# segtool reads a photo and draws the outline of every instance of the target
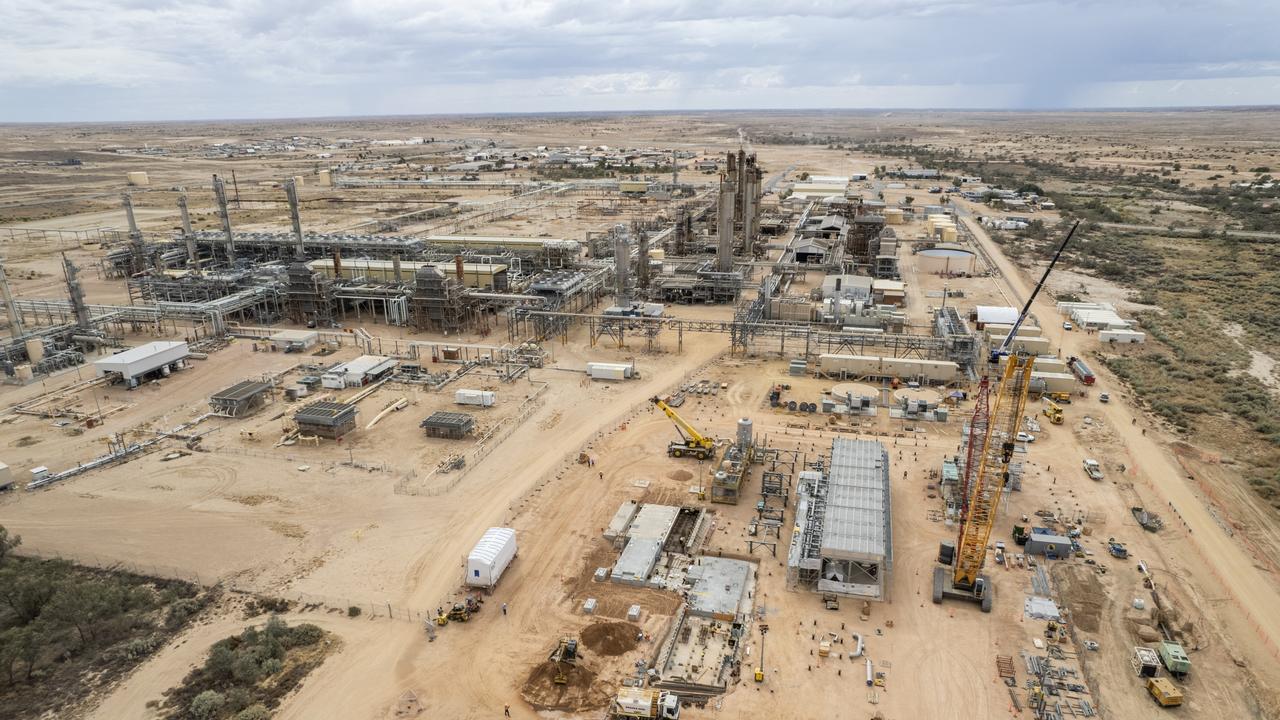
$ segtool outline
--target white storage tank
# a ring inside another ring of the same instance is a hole
[[[501,527],[493,527],[488,529],[469,554],[467,560],[466,586],[491,588],[496,585],[500,577],[517,553],[516,533],[514,529]]]
[[[455,404],[487,407],[492,407],[496,402],[496,394],[492,391],[485,391],[469,389],[460,389],[455,392]]]
[[[744,449],[752,446],[753,430],[753,423],[751,419],[745,417],[739,419],[737,423],[737,444],[739,448]]]

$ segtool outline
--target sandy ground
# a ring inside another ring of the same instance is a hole
[[[591,621],[579,612],[583,599],[595,596],[606,619],[640,603],[643,630],[660,636],[676,606],[668,593],[591,583],[590,572],[614,559],[599,533],[623,499],[696,504],[698,465],[663,454],[675,430],[645,402],[723,354],[727,337],[686,334],[682,353],[665,337],[662,353],[594,346],[577,330],[566,345],[554,344],[552,366],[530,375],[549,386],[537,410],[447,493],[414,495],[396,491],[406,473],[426,474],[448,445],[423,439],[415,423],[431,409],[448,406],[447,397],[416,397],[418,404],[342,446],[270,448],[270,442],[244,440],[240,429],[276,429],[278,405],[244,421],[209,420],[205,451],[164,463],[158,454],[77,478],[47,491],[0,498],[0,523],[23,535],[29,548],[98,563],[115,562],[335,607],[387,607],[397,620],[314,612],[297,614],[337,633],[345,643],[279,711],[282,718],[387,718],[404,691],[414,691],[431,717],[497,718],[507,703],[516,717],[546,717],[521,701],[520,687],[561,635],[577,633]],[[1068,425],[1044,427],[1028,454],[1031,476],[1003,510],[993,538],[1011,544],[1010,525],[1046,508],[1089,517],[1085,548],[1109,570],[1101,576],[1078,561],[1061,564],[1052,575],[1078,614],[1077,638],[1099,641],[1099,652],[1085,654],[1084,669],[1105,718],[1164,717],[1138,686],[1126,662],[1136,639],[1131,599],[1143,595],[1135,561],[1147,562],[1195,633],[1186,715],[1250,717],[1275,704],[1271,689],[1280,681],[1280,600],[1269,555],[1230,529],[1233,513],[1264,529],[1271,526],[1238,509],[1254,507],[1221,463],[1176,448],[1114,391],[1110,405],[1086,397],[1068,407]],[[895,556],[888,603],[874,605],[865,623],[854,601],[828,612],[811,593],[788,591],[780,561],[759,549],[758,612],[769,625],[765,684],[736,686],[715,705],[687,716],[860,717],[998,717],[1010,712],[1008,692],[995,675],[995,655],[1013,655],[1020,684],[1026,676],[1018,656],[1044,628],[1020,614],[1030,574],[991,566],[999,606],[990,616],[970,606],[927,602],[937,543],[956,534],[938,518],[928,475],[959,442],[961,407],[951,423],[907,427],[884,412],[851,428],[891,446]],[[20,473],[37,463],[60,467],[100,454],[108,432],[166,429],[204,412],[208,394],[254,374],[284,371],[306,357],[259,353],[237,342],[154,388],[82,392],[81,408],[126,405],[103,426],[76,436],[33,417],[0,426],[6,461]],[[771,383],[788,382],[783,361],[721,360],[698,375],[731,386],[716,397],[696,398],[680,410],[700,427],[728,436],[737,417],[750,416],[773,443],[814,454],[835,435],[807,417],[771,411],[764,398]],[[447,626],[431,644],[415,618],[457,598],[464,555],[487,526],[510,523],[520,534],[521,554],[475,621]],[[140,668],[97,706],[95,717],[150,717],[145,704],[176,684],[213,641],[245,624],[238,616],[214,615]],[[965,292],[959,305],[1010,303],[1027,294],[1028,282],[972,222],[1003,278],[944,279],[921,273],[903,253],[911,326],[921,327],[942,286]],[[790,165],[816,173],[866,171],[886,159],[828,150],[824,145],[758,146],[767,174]],[[886,687],[869,696],[860,661],[815,658],[817,632],[862,633],[868,654],[887,677]],[[742,555],[755,498],[753,487],[737,507],[717,506],[713,550]],[[500,222],[509,232],[539,229],[570,236],[601,227],[597,218],[573,218],[556,211]],[[584,120],[513,131],[497,124],[485,131],[553,143],[590,127],[604,142],[620,130]],[[61,282],[56,256],[22,259],[38,277],[14,280],[20,295],[58,296]],[[577,372],[587,360],[636,360],[643,378],[620,384],[589,383]],[[1090,349],[1089,336],[1063,332],[1051,304],[1041,299],[1034,312],[1064,355]],[[649,644],[600,664],[599,687],[614,688]],[[1161,510],[1169,525],[1159,536],[1141,531],[1126,510],[1138,503]],[[156,161],[167,184],[203,175],[212,164],[169,161]],[[37,386],[0,388],[6,406],[75,379],[74,370]],[[727,147],[737,133],[693,122],[690,142]],[[1108,467],[1108,482],[1091,483],[1078,468],[1084,456],[1098,456]],[[120,283],[87,278],[91,302],[122,296]],[[116,222],[106,209],[66,217],[67,227]],[[361,405],[360,427],[397,392],[387,388]],[[1105,556],[1106,537],[1126,541],[1134,558],[1125,564]],[[794,382],[795,394],[814,401],[828,383],[810,378]],[[497,388],[507,404],[517,402],[533,386],[525,380]],[[729,308],[678,308],[684,317],[728,318]],[[634,137],[662,137],[671,124],[638,123]],[[591,469],[571,462],[581,449],[598,459]],[[403,329],[369,326],[376,336],[407,337]],[[365,471],[340,464],[349,458],[387,470]],[[759,634],[752,629],[748,665],[759,655]],[[1121,386],[1101,369],[1101,388]]]

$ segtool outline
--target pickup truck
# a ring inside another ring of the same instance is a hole
[[[1096,481],[1100,481],[1104,479],[1104,475],[1100,464],[1095,459],[1085,459],[1083,462],[1083,466],[1084,470],[1089,477]]]

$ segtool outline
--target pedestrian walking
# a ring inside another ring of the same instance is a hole
[[[603,480],[603,472],[600,472],[599,475],[599,479],[602,480]]]
[[[511,717],[510,706],[509,704],[504,704],[504,717],[510,718]]]
[[[503,602],[501,606],[501,610],[503,615],[506,616],[508,612],[508,607],[507,603]]]

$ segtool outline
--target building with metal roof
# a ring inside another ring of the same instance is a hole
[[[448,439],[461,439],[474,430],[475,426],[474,417],[468,414],[442,411],[436,411],[419,424],[426,432],[427,436]]]
[[[229,417],[241,417],[250,414],[269,402],[271,398],[270,390],[272,386],[269,382],[247,380],[236,384],[214,394],[210,398],[210,406],[215,413]]]
[[[300,434],[336,439],[340,438],[355,428],[356,408],[354,404],[326,401],[317,401],[307,405],[295,413],[294,418]]]
[[[888,454],[883,444],[877,441],[837,438],[832,441],[829,459],[823,471],[809,470],[799,473],[796,513],[798,532],[794,534],[788,556],[788,583],[794,586],[805,586],[819,591],[869,599],[886,600],[892,561],[891,507]]]

